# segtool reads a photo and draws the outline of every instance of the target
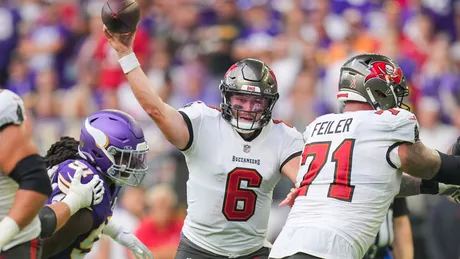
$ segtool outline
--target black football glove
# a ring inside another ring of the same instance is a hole
[[[453,155],[460,156],[460,137],[458,137],[456,143],[453,145],[452,152]]]

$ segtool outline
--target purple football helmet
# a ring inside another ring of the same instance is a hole
[[[138,186],[142,181],[146,173],[148,168],[145,163],[146,154],[150,150],[144,139],[144,135],[142,130],[138,123],[129,115],[123,112],[116,110],[103,110],[94,113],[87,117],[83,123],[80,138],[79,153],[84,157],[94,162],[101,171],[118,185]]]

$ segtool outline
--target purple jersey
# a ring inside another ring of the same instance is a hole
[[[103,176],[96,168],[86,161],[78,159],[79,160],[68,160],[60,164],[53,175],[51,176],[53,191],[46,204],[50,204],[61,201],[65,196],[69,189],[71,180],[79,167],[83,169],[82,183],[87,183],[93,179],[94,175],[99,175],[100,179],[103,179],[105,191],[103,200],[100,204],[90,207],[89,209],[93,219],[93,225],[90,231],[79,236],[75,240],[67,249],[52,257],[49,259],[59,259],[70,258],[74,259],[83,258],[89,253],[93,245],[99,238],[99,236],[111,217],[121,187],[118,186],[109,188],[107,181],[105,181]]]

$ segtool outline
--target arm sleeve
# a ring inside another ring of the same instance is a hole
[[[393,218],[395,218],[408,215],[409,213],[408,207],[407,206],[407,202],[405,198],[396,198],[394,199],[393,210]]]
[[[419,136],[419,125],[416,116],[412,113],[406,110],[402,109],[393,109],[392,108],[393,112],[383,112],[381,116],[385,116],[387,127],[391,129],[390,134],[390,138],[394,143],[388,148],[387,152],[386,157],[388,164],[394,168],[400,168],[401,164],[398,152],[398,146],[404,143],[415,143],[420,141]]]
[[[190,137],[188,142],[185,148],[180,150],[186,154],[192,154],[195,149],[197,145],[198,139],[200,132],[201,125],[203,120],[203,116],[204,110],[206,106],[203,102],[197,101],[188,104],[178,110],[182,116],[187,125],[189,132]]]
[[[296,157],[301,155],[304,144],[303,138],[301,133],[299,132],[294,128],[287,125],[283,125],[283,130],[288,134],[283,134],[284,138],[281,153],[280,165],[280,169],[281,171],[282,167],[292,159]]]
[[[388,126],[392,129],[391,134],[391,139],[395,142],[402,142],[415,143],[420,141],[419,136],[419,127],[418,122],[416,116],[412,113],[403,109],[392,109],[399,112],[395,116],[392,112],[384,113],[387,118]]]

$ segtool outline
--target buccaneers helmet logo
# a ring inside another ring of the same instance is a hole
[[[402,72],[400,68],[395,66],[392,64],[381,61],[376,61],[378,62],[371,63],[369,69],[368,67],[369,74],[365,77],[365,82],[373,78],[378,78],[386,82],[395,82],[393,83],[398,84],[401,82],[402,78]]]

